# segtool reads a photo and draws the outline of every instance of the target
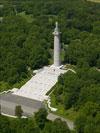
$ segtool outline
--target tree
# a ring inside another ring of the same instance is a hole
[[[84,133],[84,127],[86,123],[86,115],[80,113],[80,114],[76,119],[75,123],[76,129],[78,133]]]
[[[61,121],[60,119],[56,119],[54,122],[50,122],[46,123],[45,127],[43,131],[43,133],[70,133],[70,131],[66,123],[66,122]]]
[[[39,127],[35,125],[35,123],[33,119],[29,119],[27,124],[25,126],[24,132],[27,133],[40,133],[40,131]]]
[[[18,105],[17,107],[16,105],[15,111],[15,115],[19,117],[19,119],[22,115],[23,111],[20,105]]]
[[[90,133],[90,131],[94,133],[99,133],[100,125],[100,118],[99,120],[100,116],[100,108],[99,104],[97,104],[92,102],[88,102],[80,109],[78,117],[76,119],[75,123],[77,132],[84,133]]]
[[[47,114],[48,114],[46,109],[45,108],[41,108],[38,112],[35,113],[35,120],[37,124],[40,128],[41,129],[43,129],[47,120]]]
[[[1,115],[0,116],[0,133],[10,133],[10,122],[8,118]]]

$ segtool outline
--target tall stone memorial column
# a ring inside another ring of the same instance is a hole
[[[60,57],[61,49],[60,38],[60,34],[58,24],[58,22],[56,22],[56,26],[54,32],[53,31],[54,39],[54,65],[55,67],[59,67],[61,65],[61,61]]]

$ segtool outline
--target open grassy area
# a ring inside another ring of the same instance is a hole
[[[78,112],[75,111],[73,108],[70,108],[71,109],[65,110],[62,104],[56,104],[55,97],[53,93],[51,94],[51,106],[57,108],[58,110],[55,112],[55,114],[59,115],[58,115],[63,117],[67,119],[69,119],[74,121],[76,118],[78,114]],[[54,113],[54,112],[53,113]]]

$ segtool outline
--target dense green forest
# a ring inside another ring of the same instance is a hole
[[[75,65],[80,63],[84,65],[93,66],[100,68],[100,20],[100,4],[96,4],[89,2],[84,1],[86,0],[62,0],[64,1],[58,0],[43,0],[39,1],[33,0],[28,1],[26,0],[4,0],[1,1],[0,12],[1,23],[0,24],[0,84],[1,88],[9,88],[16,83],[20,82],[24,79],[30,76],[29,70],[28,68],[34,69],[39,68],[45,65],[52,63],[53,39],[52,30],[54,29],[54,25],[55,21],[59,21],[62,34],[62,41],[63,61],[66,63],[70,63]]]
[[[49,121],[46,119],[47,113],[45,109],[40,109],[40,111],[35,114],[35,118],[29,118],[25,119],[25,118],[22,119],[18,118],[18,119],[3,117],[5,116],[0,116],[0,133],[71,133],[67,125],[66,126],[66,122],[61,121],[60,119],[56,119],[54,122],[50,121]]]
[[[53,48],[53,37],[52,33],[55,26],[55,21],[59,21],[61,31],[62,55],[63,64],[69,64],[73,65],[76,72],[76,74],[69,72],[65,74],[60,76],[58,83],[54,87],[54,91],[52,95],[54,101],[53,105],[57,107],[61,106],[61,110],[63,108],[65,114],[67,110],[72,109],[79,114],[77,116],[75,119],[75,123],[76,127],[75,129],[77,133],[100,133],[100,71],[99,73],[100,67],[100,4],[98,3],[87,2],[87,0],[23,0],[1,0],[0,3],[0,91],[11,88],[17,84],[21,84],[26,81],[31,77],[32,70],[40,68],[46,65],[52,64]],[[17,125],[19,133],[26,131],[26,133],[32,132],[37,133],[41,132],[46,133],[52,132],[53,133],[65,133],[70,132],[63,122],[59,121],[55,122],[47,122],[42,130],[38,127],[35,123],[30,120],[16,120],[10,121],[12,120],[5,120],[8,118],[2,118],[3,123],[2,127],[5,127],[5,123],[9,126],[7,128],[9,132],[15,132],[14,129],[8,129],[10,128],[9,124],[14,124],[15,128]],[[60,127],[62,124],[61,130],[57,130],[56,126]],[[0,133],[7,133],[6,128],[5,131],[1,130]],[[28,129],[28,127],[32,127],[32,129]],[[32,122],[34,126],[31,126]],[[62,127],[66,127],[66,129]]]
[[[76,74],[71,72],[69,72],[65,74],[60,76],[59,79],[58,83],[56,84],[54,88],[55,90],[52,95],[53,95],[53,106],[57,107],[58,109],[58,114],[63,115],[65,116],[63,117],[67,117],[67,110],[73,110],[71,114],[72,115],[77,115],[73,117],[76,125],[76,131],[79,133],[99,133],[100,129],[100,72],[99,72],[94,68],[77,68],[79,69],[75,71],[77,72]]]
[[[64,54],[63,61],[66,63],[77,64],[82,61],[86,65],[100,67],[100,39],[99,35],[100,31],[100,4],[96,4],[89,2],[84,1],[86,0],[62,0],[64,1],[56,0],[43,0],[39,1],[33,0],[28,1],[26,0],[18,0],[20,1],[12,0],[14,1],[9,0],[5,0],[1,1],[0,14],[1,21],[0,26],[0,84],[1,88],[9,88],[16,83],[18,83],[30,76],[29,70],[28,68],[34,69],[39,68],[45,65],[52,63],[53,37],[52,33],[54,26],[55,21],[59,21],[62,34],[62,47]]]

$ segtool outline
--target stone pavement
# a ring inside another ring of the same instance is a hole
[[[41,71],[37,72],[35,76],[34,76],[24,85],[18,90],[13,93],[15,95],[21,96],[32,99],[40,101],[43,101],[48,99],[48,96],[46,95],[49,90],[55,85],[58,80],[58,78],[60,74],[64,74],[66,71],[67,70],[63,70],[59,68],[50,66],[51,67],[44,67]]]

